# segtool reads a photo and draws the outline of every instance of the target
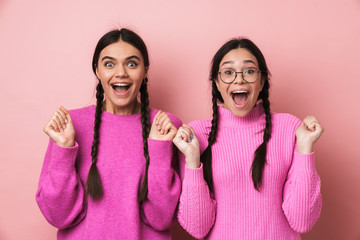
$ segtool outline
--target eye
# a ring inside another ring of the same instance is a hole
[[[127,66],[133,68],[137,66],[138,64],[134,61],[129,61],[127,64]]]
[[[251,68],[247,68],[243,70],[243,73],[247,75],[251,75],[255,73],[257,71],[255,69]]]
[[[105,62],[104,66],[108,68],[114,67],[114,64],[111,62]]]
[[[233,74],[234,72],[234,70],[230,69],[225,69],[221,72],[225,75],[229,75],[229,76]]]

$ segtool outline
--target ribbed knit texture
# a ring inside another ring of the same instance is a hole
[[[316,171],[314,161],[314,153],[308,154],[300,154],[296,152],[296,141],[295,132],[301,121],[292,115],[272,113],[273,128],[267,149],[267,161],[263,172],[262,185],[259,192],[255,190],[250,172],[255,150],[263,142],[263,130],[265,126],[265,115],[261,104],[256,107],[244,118],[234,116],[229,110],[219,107],[219,128],[216,141],[212,147],[212,166],[214,185],[214,194],[210,194],[208,187],[204,179],[202,166],[198,169],[190,169],[185,166],[185,157],[180,153],[181,176],[183,180],[178,213],[178,219],[183,228],[196,238],[223,240],[287,240],[300,239],[300,232],[307,232],[312,228],[319,217],[322,203],[320,191],[320,179]],[[211,120],[190,122],[199,140],[201,153],[208,146],[207,140],[211,127]]]
[[[95,106],[84,108],[70,111],[76,133],[75,146],[71,148],[64,148],[60,147],[50,140],[40,177],[36,200],[43,214],[49,223],[58,228],[58,239],[107,239],[131,239],[168,240],[172,238],[169,229],[172,223],[181,188],[180,179],[172,167],[172,160],[173,146],[172,141],[162,141],[148,139],[150,160],[148,176],[148,196],[145,202],[139,206],[137,202],[137,195],[145,170],[145,159],[143,154],[142,131],[140,120],[140,114],[128,115],[119,115],[103,112],[100,130],[100,140],[97,164],[104,192],[103,198],[94,202],[90,196],[86,201],[86,193],[84,188],[91,163],[91,148],[93,137]],[[181,121],[169,113],[170,118],[177,127],[181,126]],[[150,116],[152,121],[157,111],[151,109]]]

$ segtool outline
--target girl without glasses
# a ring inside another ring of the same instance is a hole
[[[214,56],[210,73],[212,88],[213,117],[211,120],[195,121],[181,127],[173,141],[183,154],[180,159],[182,184],[178,215],[179,222],[190,234],[197,238],[216,239],[287,240],[300,239],[300,233],[308,231],[312,228],[319,217],[322,203],[320,191],[320,180],[315,168],[313,146],[324,130],[314,116],[308,116],[302,121],[289,114],[270,113],[269,86],[270,74],[262,53],[254,43],[247,39],[232,39],[224,44]]]
[[[93,57],[92,68],[98,79],[96,90],[97,105],[69,111],[63,107],[59,108],[43,129],[50,139],[40,178],[36,199],[41,211],[49,222],[59,229],[57,239],[171,239],[170,229],[180,193],[180,180],[173,168],[172,156],[173,146],[171,141],[176,133],[176,127],[181,125],[180,121],[172,115],[149,108],[149,102],[147,88],[149,61],[146,46],[138,34],[126,29],[110,31],[98,41]],[[140,92],[141,104],[136,100]]]

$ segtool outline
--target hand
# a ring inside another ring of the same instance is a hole
[[[319,123],[317,119],[313,116],[307,116],[303,121],[302,125],[299,126],[296,131],[297,143],[297,151],[300,153],[307,154],[313,152],[313,146],[315,142],[319,139],[324,130],[322,126]]]
[[[168,115],[164,112],[160,110],[159,110],[157,114],[155,115],[152,126],[150,131],[149,136],[150,139],[161,140],[171,140],[175,137],[177,130],[177,129],[170,119]]]
[[[58,145],[62,147],[73,147],[75,144],[75,130],[73,126],[72,120],[68,111],[62,106],[61,106],[54,114],[48,123],[44,126],[43,131]]]
[[[186,166],[189,168],[199,168],[200,166],[200,147],[199,142],[195,134],[193,129],[185,124],[183,124],[178,130],[173,142],[176,146],[185,156]]]

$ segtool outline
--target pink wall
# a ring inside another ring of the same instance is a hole
[[[0,0],[0,107],[1,148],[0,181],[0,239],[55,239],[56,229],[49,225],[41,214],[35,202],[37,183],[47,143],[47,138],[41,128],[60,104],[72,109],[86,106],[94,101],[95,79],[90,68],[93,49],[100,36],[112,28],[119,26],[129,27],[138,32],[148,45],[151,59],[150,86],[152,106],[176,113],[184,122],[210,117],[210,97],[207,77],[211,58],[216,51],[228,38],[239,35],[250,37],[259,45],[267,59],[272,75],[271,99],[273,111],[291,113],[301,118],[314,113],[326,129],[320,141],[316,146],[317,168],[322,179],[323,209],[320,219],[311,232],[302,236],[306,240],[360,240],[360,154],[358,148],[360,143],[359,110],[360,74],[359,70],[360,0],[329,1],[325,0],[295,1],[235,0],[211,1],[207,0],[185,1],[152,0],[135,2],[114,0],[90,1]],[[186,239],[185,234],[178,228],[174,228],[174,239]]]

